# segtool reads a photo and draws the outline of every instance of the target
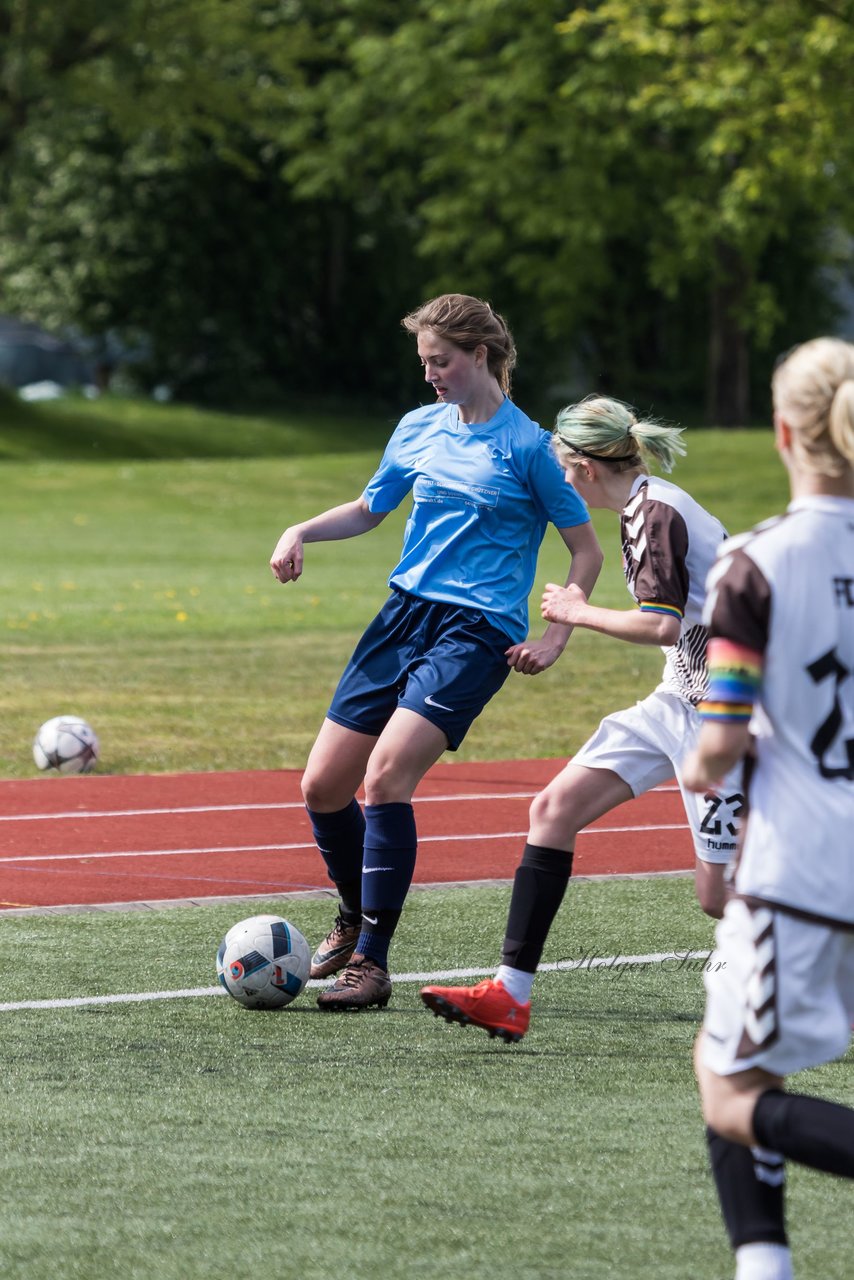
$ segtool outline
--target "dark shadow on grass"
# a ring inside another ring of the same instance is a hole
[[[56,460],[60,461],[171,460],[201,458],[301,457],[333,452],[339,455],[374,450],[378,458],[396,422],[395,414],[381,411],[373,415],[319,411],[310,407],[283,408],[279,411],[239,413],[196,410],[184,405],[168,405],[107,399],[90,404],[81,398],[30,405],[8,396],[0,396],[0,459],[12,461]]]

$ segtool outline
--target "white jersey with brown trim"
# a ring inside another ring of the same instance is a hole
[[[785,515],[726,543],[710,578],[707,615],[711,636],[720,636],[757,655],[763,669],[751,727],[755,736],[756,760],[749,786],[749,815],[735,878],[736,891],[743,896],[848,927],[854,927],[854,499],[812,496],[793,501]]]
[[[666,660],[661,684],[695,706],[705,695],[707,686],[706,658],[707,630],[702,620],[706,578],[727,533],[722,524],[681,488],[659,477],[641,476],[634,483],[630,497],[620,516],[624,570],[628,588],[642,611],[666,613],[681,618],[681,635],[675,646],[662,647]]]

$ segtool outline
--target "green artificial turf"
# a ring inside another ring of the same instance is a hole
[[[667,960],[541,974],[535,986],[532,1029],[515,1047],[431,1017],[418,999],[419,982],[454,967],[492,968],[502,935],[509,890],[501,886],[412,893],[395,943],[392,972],[425,974],[422,980],[396,982],[388,1010],[330,1015],[316,1010],[312,988],[280,1013],[250,1013],[224,995],[0,1012],[4,1080],[0,1275],[31,1280],[195,1280],[263,1271],[295,1280],[322,1280],[339,1273],[452,1280],[724,1280],[733,1269],[708,1168],[690,1059],[702,1009],[702,960],[686,962],[684,953],[709,947],[712,929],[694,901],[689,878],[573,883],[549,941],[545,962],[662,954]],[[308,898],[138,912],[5,919],[0,941],[4,1002],[211,987],[216,945],[231,922],[258,909],[286,914],[315,942],[329,924],[331,902]],[[847,1275],[850,1186],[793,1167],[788,1194],[796,1274],[838,1280]],[[849,1060],[808,1074],[802,1086],[853,1103]]]

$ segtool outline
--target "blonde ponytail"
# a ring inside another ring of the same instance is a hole
[[[774,405],[793,432],[793,447],[798,450],[805,469],[813,474],[834,478],[842,476],[854,463],[854,345],[841,339],[818,338],[796,347],[776,368],[772,381]]]
[[[685,447],[681,439],[682,428],[661,424],[651,420],[639,420],[631,406],[613,398],[590,396],[580,402],[561,409],[557,416],[553,434],[553,447],[560,462],[565,465],[575,457],[586,457],[607,462],[617,471],[640,469],[646,471],[653,460],[666,472],[671,472],[677,456],[685,454]]]
[[[829,418],[829,431],[831,442],[839,454],[846,459],[849,465],[854,466],[854,378],[848,378],[838,387],[831,406]]]

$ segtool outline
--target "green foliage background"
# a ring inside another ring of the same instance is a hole
[[[577,389],[597,389],[714,425],[744,425],[766,405],[767,370],[775,352],[838,323],[837,287],[851,272],[854,0],[600,0],[467,0],[184,0],[179,6],[140,0],[67,0],[59,7],[7,0],[0,22],[0,309],[87,336],[94,355],[114,359],[122,346],[135,352],[134,375],[143,387],[166,382],[181,397],[233,404],[322,387],[383,404],[408,400],[417,380],[398,320],[427,295],[446,289],[483,294],[507,314],[519,341],[521,399],[545,415]]]

